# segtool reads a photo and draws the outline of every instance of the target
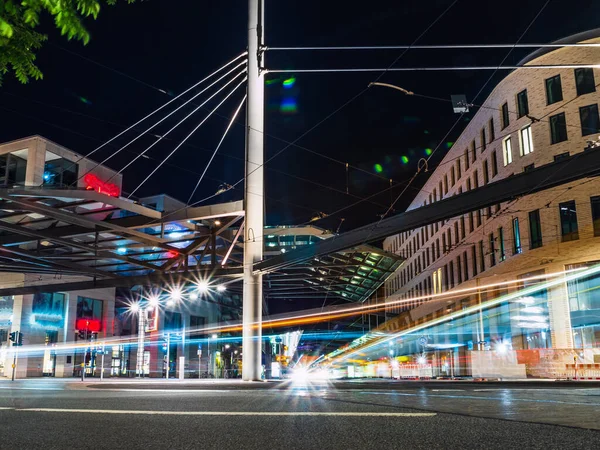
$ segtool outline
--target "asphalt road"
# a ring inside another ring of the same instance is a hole
[[[595,449],[600,448],[600,388],[595,385],[376,382],[244,383],[197,382],[193,383],[83,383],[48,380],[28,380],[19,382],[0,381],[0,449],[82,449],[158,448],[163,449],[378,449]]]

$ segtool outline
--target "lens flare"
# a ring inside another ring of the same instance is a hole
[[[285,79],[282,83],[283,87],[287,89],[289,89],[293,87],[296,81],[296,79],[295,77],[291,77],[287,79]]]
[[[383,168],[382,165],[377,163],[377,164],[374,165],[374,171],[377,173],[381,173],[383,172]]]
[[[293,98],[287,98],[283,99],[280,105],[280,112],[284,114],[293,114],[297,112],[297,103],[295,99]]]
[[[402,165],[403,164],[405,165],[408,164],[409,160],[410,159],[406,156],[404,154],[401,158]]]
[[[433,152],[431,148],[426,148],[425,150],[425,154],[428,156],[430,156]]]

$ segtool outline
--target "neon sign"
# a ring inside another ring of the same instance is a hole
[[[97,319],[76,319],[76,330],[80,331],[99,332],[101,329],[101,321]]]
[[[94,174],[89,173],[84,176],[84,181],[86,185],[86,189],[95,191],[109,196],[116,197],[120,196],[120,191],[119,187],[115,184],[107,182],[102,181],[99,177]]]

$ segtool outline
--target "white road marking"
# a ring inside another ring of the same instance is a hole
[[[62,388],[58,388],[38,387],[18,387],[4,386],[0,386],[0,389],[13,390],[37,390],[56,391],[60,391],[65,390]]]
[[[0,407],[0,410],[13,410],[16,408],[12,407]]]
[[[104,388],[102,389],[98,389],[99,392],[105,391],[116,392],[139,392],[150,393],[154,392],[161,393],[209,393],[213,392],[217,393],[230,392],[240,392],[240,390],[224,390],[202,389],[141,389],[129,388],[121,389]]]
[[[463,389],[432,389],[433,392],[455,392],[459,391],[462,392],[465,390]]]
[[[25,408],[15,410],[21,412],[40,412],[63,413],[80,413],[103,414],[129,414],[152,415],[196,416],[332,416],[355,417],[432,417],[438,415],[435,413],[406,413],[384,412],[263,412],[259,411],[255,412],[249,411],[159,411],[137,410],[106,410],[72,409],[40,408]]]

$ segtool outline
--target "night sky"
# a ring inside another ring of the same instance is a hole
[[[196,0],[149,0],[133,4],[104,7],[97,21],[86,22],[93,38],[88,46],[61,38],[47,17],[42,31],[49,33],[49,41],[39,53],[38,63],[46,78],[22,86],[8,74],[0,91],[0,142],[39,134],[84,155],[164,102],[179,93],[246,49],[246,1],[204,2]],[[395,183],[407,180],[415,172],[417,161],[437,146],[457,117],[448,102],[406,96],[390,89],[372,87],[297,142],[306,149],[290,147],[266,166],[267,224],[306,223],[317,212],[330,213],[387,188],[391,177]],[[311,0],[282,2],[267,0],[266,39],[269,46],[381,45],[410,44],[453,2],[449,0],[360,1],[330,2]],[[401,50],[370,52],[280,52],[267,54],[267,67],[291,69],[290,75],[272,74],[267,77],[266,153],[269,158],[363,90],[381,74],[294,74],[294,68],[387,67],[403,52]],[[478,0],[460,0],[422,38],[418,44],[515,43],[546,1],[540,0],[490,2]],[[186,201],[243,94],[240,89],[198,133],[135,195],[149,195],[163,192]],[[480,103],[505,73],[497,73],[479,98],[473,99],[491,74],[487,71],[386,73],[380,79],[418,93],[448,100],[451,94],[465,94],[470,102]],[[546,42],[599,26],[600,6],[596,1],[552,0],[524,37],[522,43]],[[244,134],[243,114],[221,149],[194,199],[198,200],[215,193],[221,183],[235,184],[243,175]],[[411,50],[398,61],[396,66],[493,65],[504,59],[507,49],[463,51]],[[340,231],[377,220],[402,189],[397,187],[316,224],[334,230],[344,221]],[[131,191],[205,115],[207,110],[193,117],[148,154],[152,159],[142,159],[125,172],[125,191]],[[107,164],[119,169],[155,140],[152,136],[141,139]],[[431,161],[434,167],[477,109],[472,109],[460,127],[443,142]],[[127,141],[123,139],[97,153],[92,159],[101,160]],[[417,190],[411,188],[397,203],[396,211],[404,210]],[[241,188],[215,198],[212,202],[242,199]],[[516,64],[529,50],[515,50],[505,64]],[[164,132],[176,122],[167,122],[154,133]],[[417,189],[428,175],[424,174],[414,184]],[[295,78],[292,86],[284,86],[283,80]],[[344,163],[351,165],[347,175]]]

